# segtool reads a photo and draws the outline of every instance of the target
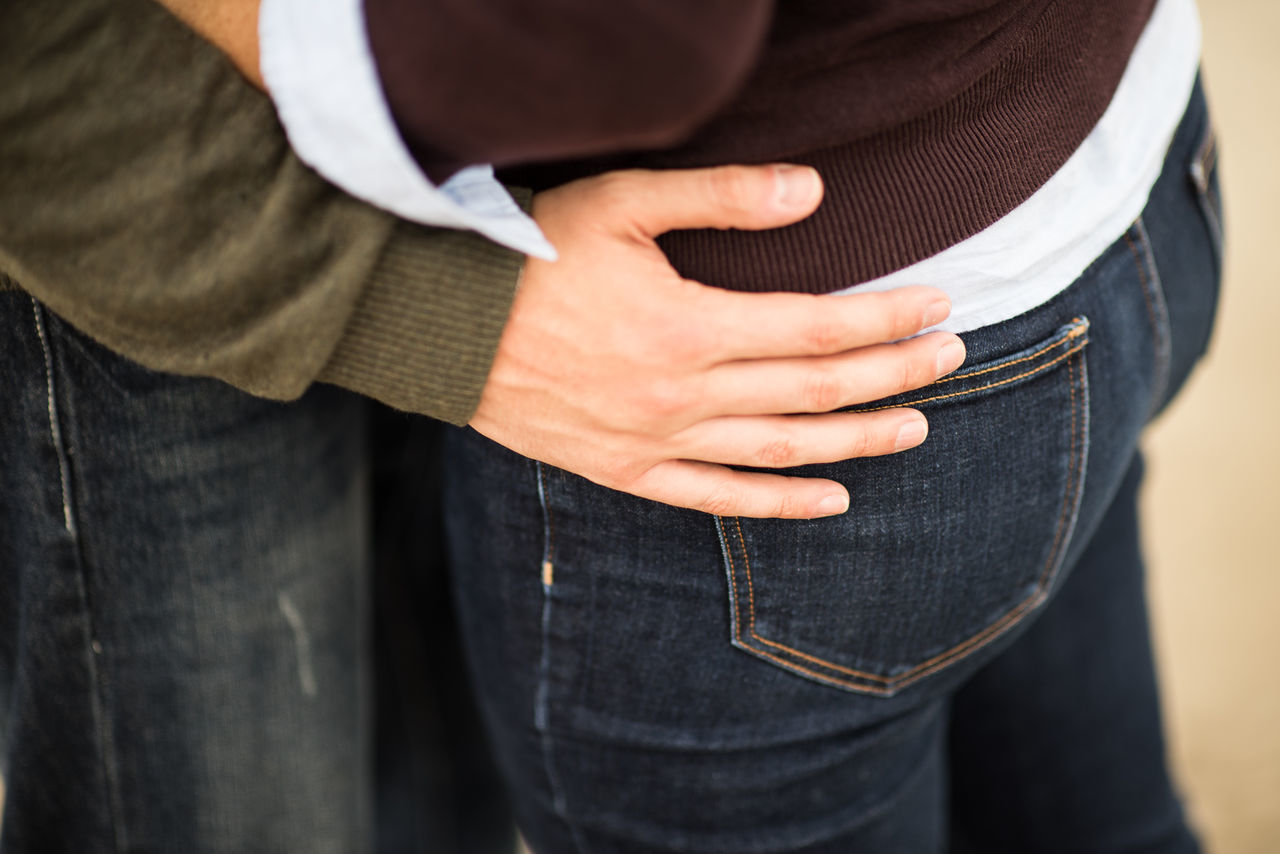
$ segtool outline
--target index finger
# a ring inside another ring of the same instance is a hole
[[[794,293],[749,293],[707,288],[707,307],[702,313],[720,347],[717,361],[826,355],[909,337],[944,320],[950,314],[950,302],[945,293],[935,287],[909,286],[882,292],[818,295]]]

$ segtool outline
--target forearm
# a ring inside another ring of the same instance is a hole
[[[467,421],[480,394],[522,258],[475,236],[404,224],[335,190],[292,156],[268,101],[243,83],[222,58],[166,14],[143,0],[77,0],[58,6],[12,4],[4,9],[0,37],[0,245],[0,271],[88,335],[149,368],[216,377],[263,397],[292,398],[321,377],[458,424]],[[418,381],[401,385],[396,377],[415,373]]]

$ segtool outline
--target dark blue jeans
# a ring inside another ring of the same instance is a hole
[[[847,484],[854,500],[845,516],[815,522],[719,518],[645,502],[517,456],[466,430],[449,436],[445,493],[455,587],[472,672],[523,830],[536,852],[1196,852],[1167,772],[1144,599],[1136,503],[1142,471],[1137,443],[1144,426],[1180,386],[1207,343],[1217,298],[1220,240],[1211,130],[1198,88],[1143,216],[1063,294],[1023,316],[964,335],[970,357],[962,370],[919,391],[863,407],[918,405],[932,424],[927,443],[903,454],[803,469]]]
[[[217,381],[158,374],[104,350],[21,292],[5,291],[0,296],[0,735],[7,789],[0,849],[7,854],[66,852],[226,852],[360,852],[506,854],[512,843],[509,819],[494,782],[462,675],[441,559],[434,455],[438,424],[394,414],[342,390],[320,386],[288,405],[256,399]]]
[[[250,839],[263,851],[357,851],[370,826],[369,704],[357,681],[366,657],[369,492],[364,454],[365,418],[356,398],[322,387],[291,407],[257,400],[216,381],[168,377],[133,365],[85,339],[26,295],[0,292],[0,316],[5,334],[0,419],[0,642],[7,792],[1,848],[6,851],[237,851]]]

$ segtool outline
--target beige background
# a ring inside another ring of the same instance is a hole
[[[1214,853],[1259,854],[1280,851],[1280,560],[1273,535],[1280,532],[1280,473],[1278,388],[1272,363],[1280,320],[1280,116],[1280,4],[1273,0],[1200,0],[1205,36],[1205,80],[1220,134],[1228,242],[1223,301],[1211,353],[1181,397],[1148,435],[1149,470],[1144,502],[1152,604],[1174,760],[1192,812]]]

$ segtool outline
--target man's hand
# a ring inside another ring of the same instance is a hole
[[[909,409],[843,414],[832,410],[918,388],[957,368],[964,359],[963,343],[947,332],[900,340],[944,319],[951,309],[942,291],[920,287],[857,295],[751,294],[726,291],[680,278],[653,239],[670,229],[707,227],[757,229],[780,227],[809,216],[823,195],[817,172],[803,167],[732,167],[703,170],[613,173],[572,183],[535,196],[534,217],[561,254],[558,262],[529,260],[472,427],[508,448],[583,476],[602,485],[658,501],[724,515],[807,518],[843,513],[850,505],[846,489],[835,481],[736,471],[729,465],[776,468],[892,453],[920,444],[928,431],[924,415]]]

